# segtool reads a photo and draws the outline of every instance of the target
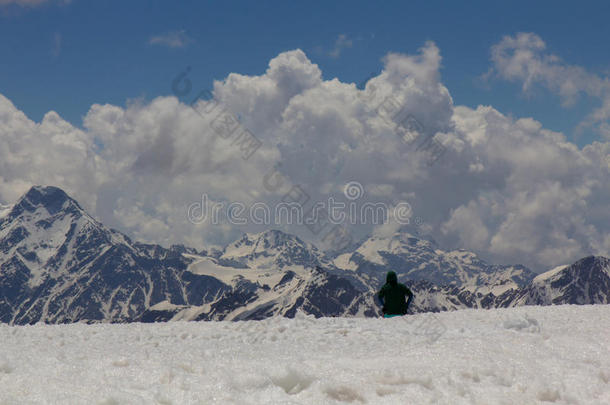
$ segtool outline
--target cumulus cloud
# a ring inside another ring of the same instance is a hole
[[[511,81],[522,82],[522,88],[524,92],[531,91],[536,84],[541,85],[560,96],[564,105],[569,106],[573,105],[580,95],[586,95],[599,100],[601,105],[589,114],[579,125],[579,130],[589,127],[594,127],[596,131],[607,139],[610,139],[609,127],[610,111],[610,81],[608,77],[604,77],[594,74],[579,66],[571,65],[565,62],[558,56],[547,52],[545,42],[537,35],[533,33],[519,33],[514,36],[506,36],[497,44],[492,47],[491,58],[493,65],[491,73],[495,73],[498,77]]]
[[[154,45],[158,45],[165,46],[171,48],[184,48],[193,41],[191,37],[187,34],[185,30],[179,30],[177,31],[172,31],[157,35],[151,36],[149,40],[149,44]]]
[[[609,217],[602,207],[610,203],[610,171],[606,159],[610,151],[610,144],[596,142],[581,149],[566,141],[564,135],[544,129],[541,124],[531,119],[512,120],[490,107],[480,107],[474,110],[464,107],[456,107],[454,117],[457,133],[465,134],[466,148],[461,152],[468,161],[478,161],[484,169],[464,176],[478,182],[472,197],[450,210],[449,218],[441,226],[442,234],[456,238],[462,246],[474,245],[475,250],[487,252],[498,260],[515,262],[520,255],[525,263],[539,268],[548,263],[568,263],[576,257],[588,254],[606,254],[610,248],[608,244]]]
[[[159,97],[148,103],[133,103],[125,107],[93,104],[84,119],[84,129],[75,128],[54,112],[48,112],[40,123],[32,122],[4,96],[0,100],[0,203],[11,203],[32,184],[53,184],[67,189],[103,222],[143,240],[166,244],[182,242],[195,247],[225,243],[244,231],[260,231],[274,226],[317,243],[322,243],[323,233],[315,234],[303,224],[245,225],[188,220],[187,209],[198,203],[203,206],[202,193],[213,203],[241,202],[248,206],[259,201],[273,207],[298,191],[307,198],[306,207],[329,198],[348,204],[343,186],[354,181],[362,185],[362,194],[354,201],[358,204],[384,202],[390,207],[408,201],[414,215],[425,221],[423,225],[442,246],[468,248],[495,262],[522,263],[541,270],[591,254],[610,254],[610,143],[596,142],[581,149],[531,118],[513,119],[486,105],[474,109],[454,105],[448,89],[442,84],[440,73],[442,59],[438,47],[430,41],[413,55],[390,53],[383,60],[383,70],[360,90],[352,83],[322,79],[321,69],[299,50],[285,52],[272,59],[264,73],[255,77],[233,73],[213,84],[212,96],[193,102],[200,89],[193,82],[175,97]],[[431,166],[425,154],[407,141],[395,121],[387,118],[387,101],[416,120],[420,138],[435,136],[447,151]],[[397,229],[396,223],[381,226],[371,223],[346,225],[355,238],[374,231],[383,234]],[[262,145],[245,160],[241,135],[254,134]],[[226,116],[238,118],[228,131]],[[188,70],[176,79],[188,80]]]

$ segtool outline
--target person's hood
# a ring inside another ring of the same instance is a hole
[[[397,283],[397,276],[395,272],[394,271],[390,271],[387,273],[386,282],[392,285],[396,285]]]

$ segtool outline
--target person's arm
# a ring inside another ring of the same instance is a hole
[[[405,286],[405,295],[408,297],[406,303],[407,311],[412,300],[414,295],[412,292],[409,288]]]
[[[384,297],[385,293],[383,289],[381,289],[376,296],[378,301],[382,307],[382,312],[385,312],[385,308]]]

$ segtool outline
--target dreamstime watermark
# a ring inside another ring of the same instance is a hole
[[[250,131],[242,126],[237,116],[226,107],[217,101],[210,90],[204,89],[197,94],[189,103],[192,109],[201,116],[209,116],[211,120],[209,125],[216,135],[225,140],[231,140],[231,145],[237,148],[241,153],[242,159],[247,160],[264,144]],[[191,92],[193,87],[191,81],[188,77],[191,71],[191,67],[189,65],[184,71],[179,74],[173,79],[171,87],[174,95],[179,98],[188,96]]]
[[[281,172],[282,164],[281,162],[275,165],[272,170],[263,176],[262,183],[265,190],[271,193],[278,194],[284,193],[281,199],[284,202],[294,202],[302,206],[309,215],[316,203],[310,204],[311,196],[301,185],[293,183],[289,177]],[[353,244],[353,239],[351,234],[344,224],[331,224],[327,215],[325,215],[325,211],[319,211],[319,216],[313,221],[307,221],[303,224],[313,235],[320,238],[321,242],[327,244],[330,250],[339,251]]]
[[[422,124],[411,114],[407,112],[405,106],[400,103],[394,96],[390,95],[383,100],[376,109],[376,112],[387,122],[394,126],[394,131],[401,139],[405,143],[409,145],[416,144],[416,152],[425,153],[427,157],[427,165],[431,166],[446,152],[446,148],[438,138],[436,134],[432,135],[424,135],[425,130]]]
[[[199,92],[188,104],[202,117],[209,116],[211,120],[209,125],[218,136],[224,139],[232,139],[231,145],[239,148],[244,160],[248,160],[264,144],[253,133],[241,125],[237,116],[216,100],[210,90],[205,89]],[[332,224],[325,211],[310,207],[306,214],[302,216],[304,225],[316,236],[321,236],[321,241],[326,244],[332,249],[339,250],[348,246],[354,241],[344,224]],[[282,203],[290,202],[298,204],[302,210],[311,198],[303,187],[294,183],[280,171],[281,164],[275,164],[269,173],[263,176],[262,183],[265,190],[275,193],[288,186],[289,188],[281,198]],[[233,203],[226,206],[225,218],[239,222],[247,221],[253,206],[256,213],[250,220],[255,221],[261,220],[256,214],[271,214],[271,208],[253,204],[249,207],[239,203]],[[173,94],[180,99],[190,95],[193,89],[192,81],[188,78],[191,71],[190,66],[174,78],[171,85]],[[186,211],[190,222],[198,224],[206,221],[204,210],[206,197],[202,197],[202,201],[191,204]],[[216,206],[210,214],[212,219],[220,221],[219,213],[223,210]],[[248,214],[245,219],[239,216],[247,210]],[[285,207],[289,214],[291,207]]]
[[[409,225],[413,210],[408,202],[400,202],[391,206],[383,202],[373,202],[369,201],[360,203],[356,201],[364,196],[364,187],[359,183],[354,181],[346,184],[344,188],[344,195],[348,202],[340,201],[332,196],[323,201],[316,201],[308,210],[302,200],[305,195],[303,190],[292,188],[279,203],[271,205],[264,202],[258,201],[248,205],[241,202],[213,202],[204,192],[200,201],[194,202],[187,207],[187,219],[194,224],[207,223],[213,225],[225,224],[240,225],[252,224],[257,225],[305,225],[313,227],[323,219],[332,225],[341,225],[345,224],[358,225],[365,224],[378,225],[387,224],[391,219],[401,225]]]
[[[312,202],[310,195],[301,185],[293,183],[290,178],[280,171],[281,163],[274,165],[271,171],[263,176],[262,182],[264,189],[275,194],[284,192],[280,202],[272,208],[259,201],[248,205],[236,202],[225,205],[210,204],[207,195],[202,196],[201,202],[196,202],[189,205],[187,210],[188,220],[195,224],[206,222],[221,223],[244,224],[249,222],[266,224],[291,222],[304,225],[316,236],[332,250],[340,250],[354,243],[346,224],[367,223],[376,224],[387,223],[390,207],[375,203],[363,204],[358,210],[354,205],[333,201],[330,197],[325,201]],[[188,103],[200,116],[209,118],[209,125],[216,135],[225,140],[231,139],[231,146],[239,149],[242,159],[247,160],[263,145],[262,141],[240,123],[239,117],[215,99],[211,91],[206,89],[201,91]],[[171,84],[173,94],[180,99],[189,96],[194,88],[189,77],[191,70],[190,66],[174,78]],[[407,222],[412,208],[406,203],[400,202],[392,206],[393,219],[402,224]],[[346,198],[351,201],[360,198],[360,195],[353,195],[354,191],[346,185]],[[375,86],[366,86],[366,81],[361,85],[369,89]],[[408,120],[400,125],[406,127]],[[367,81],[376,75],[372,74]]]

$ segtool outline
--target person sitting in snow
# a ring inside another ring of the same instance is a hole
[[[408,307],[413,297],[413,294],[410,289],[403,284],[398,282],[396,273],[393,271],[388,271],[386,279],[386,283],[377,294],[378,298],[382,305],[382,311],[385,318],[404,315],[407,314]],[[404,297],[408,297],[406,301]]]

